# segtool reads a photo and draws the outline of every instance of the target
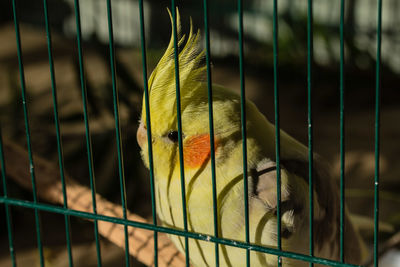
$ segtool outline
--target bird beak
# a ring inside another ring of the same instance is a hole
[[[137,131],[137,142],[142,150],[145,143],[146,141],[147,143],[147,130],[143,123],[141,122]]]

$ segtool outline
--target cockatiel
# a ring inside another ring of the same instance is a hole
[[[235,93],[214,83],[213,88],[213,99],[215,139],[216,181],[219,237],[241,241],[245,241],[244,190],[243,178],[248,180],[249,223],[250,243],[275,248],[277,247],[277,207],[275,147],[275,128],[250,100],[246,100],[247,120],[246,126],[247,134],[248,173],[243,175],[240,97]],[[177,21],[179,52],[179,67],[184,165],[188,230],[193,232],[214,235],[212,186],[211,171],[208,99],[204,59],[204,52],[201,48],[199,31],[193,34],[191,22],[190,31],[185,44],[185,36],[180,36],[180,19],[177,11]],[[155,180],[156,208],[160,222],[165,226],[179,229],[183,229],[180,164],[179,158],[176,99],[174,43],[172,34],[168,47],[148,80]],[[281,130],[281,233],[283,250],[308,254],[309,244],[308,152],[306,147]],[[339,259],[339,204],[337,187],[320,158],[315,156],[314,185],[314,236],[315,256],[335,259]],[[189,239],[189,251],[191,263],[195,266],[215,266],[215,243]],[[345,234],[346,262],[359,263],[362,257],[363,245],[357,232],[346,215]],[[220,266],[246,266],[246,259],[244,249],[220,245]],[[149,166],[145,104],[143,98],[143,108],[137,138],[145,166]],[[277,266],[277,256],[251,251],[251,266]],[[283,258],[283,266],[308,266],[309,263]],[[184,251],[184,237],[169,236],[179,250]]]

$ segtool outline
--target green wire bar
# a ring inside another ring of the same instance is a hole
[[[273,58],[274,80],[274,101],[275,123],[275,140],[276,156],[276,160],[277,192],[277,208],[276,212],[277,220],[277,249],[282,251],[281,238],[281,180],[280,157],[280,127],[279,104],[279,99],[278,76],[278,20],[278,4],[277,0],[274,0],[273,5]],[[281,257],[278,257],[278,266],[282,265]]]
[[[309,168],[309,254],[312,258],[314,255],[314,237],[313,224],[314,214],[313,191],[314,187],[313,182],[313,132],[312,123],[313,125],[312,116],[312,75],[313,53],[313,0],[308,0],[307,33],[307,73],[308,95],[308,134]],[[310,267],[313,267],[313,262],[310,262]]]
[[[147,135],[148,146],[149,162],[150,180],[151,192],[151,196],[153,225],[157,228],[156,202],[155,199],[154,173],[152,141],[151,124],[150,112],[149,97],[147,66],[146,45],[145,35],[144,20],[143,0],[139,0],[140,24],[141,48],[143,71],[144,88],[145,108],[146,115]],[[154,266],[157,267],[158,265],[158,237],[157,230],[154,230]]]
[[[379,227],[379,169],[380,147],[380,96],[381,82],[380,78],[381,74],[381,49],[382,15],[382,0],[378,0],[377,17],[377,40],[376,63],[376,74],[375,97],[375,164],[374,187],[374,266],[377,267],[379,259],[378,243]]]
[[[340,5],[340,230],[340,253],[339,257],[341,262],[344,262],[344,232],[345,224],[344,226],[345,210],[345,154],[345,126],[344,103],[344,66],[344,25],[345,7],[344,0],[341,0]]]
[[[180,92],[179,64],[179,52],[177,31],[176,10],[175,0],[171,0],[171,4],[173,23],[174,52],[175,66],[176,95],[177,113],[178,139],[179,152],[180,168],[181,184],[182,204],[184,231],[188,233],[187,219],[186,198],[185,182],[184,167],[182,131],[181,111]],[[188,238],[185,234],[185,254],[186,266],[190,266],[189,243]]]
[[[11,262],[13,267],[16,267],[16,260],[14,246],[14,242],[12,229],[12,225],[10,208],[8,204],[5,204],[5,210],[8,238],[9,247]],[[3,147],[3,141],[1,131],[1,126],[0,128],[0,161],[1,173],[3,188],[3,197],[7,199],[8,197],[6,175],[6,170],[4,154]]]
[[[245,90],[244,67],[244,53],[243,48],[244,44],[243,37],[243,4],[241,0],[238,0],[238,21],[239,31],[238,35],[239,43],[239,57],[240,79],[240,88],[241,96],[240,94],[241,110],[241,122],[242,142],[243,164],[243,174],[244,196],[245,234],[245,240],[248,245],[250,243],[249,232],[249,220],[248,197],[248,185],[247,176],[248,172],[247,159],[247,143],[246,120],[246,107]],[[247,267],[251,266],[250,265],[250,251],[246,249],[246,261]]]
[[[218,238],[212,235],[208,235],[190,232],[173,228],[159,226],[155,226],[152,224],[126,220],[116,217],[102,215],[70,209],[66,209],[60,206],[38,203],[11,198],[0,197],[0,203],[4,203],[15,206],[36,209],[43,211],[60,214],[65,214],[81,218],[93,220],[100,220],[107,222],[139,228],[151,231],[156,231],[169,234],[187,237],[198,240],[214,242],[222,245],[240,248],[249,250],[259,252],[290,258],[303,261],[311,262],[328,266],[341,267],[362,267],[358,265],[345,264],[335,261],[292,252],[282,251],[272,248],[250,244],[246,242],[236,241],[222,238]]]
[[[127,217],[126,197],[125,184],[125,180],[123,160],[122,143],[121,138],[120,127],[119,114],[118,99],[117,82],[115,64],[115,52],[113,32],[112,14],[111,1],[107,0],[107,12],[109,35],[109,39],[110,59],[112,79],[113,99],[114,113],[116,136],[117,148],[118,160],[118,164],[120,183],[121,199],[121,203],[123,210],[123,217],[126,221]],[[129,242],[128,227],[124,224],[125,250],[125,258],[126,266],[130,267]]]
[[[80,74],[80,81],[82,94],[82,98],[84,118],[85,126],[86,146],[88,161],[89,173],[90,185],[92,196],[92,200],[93,214],[96,215],[97,214],[96,201],[96,195],[95,178],[93,162],[92,145],[89,123],[88,112],[87,103],[88,105],[87,94],[87,90],[85,82],[85,72],[84,68],[81,30],[80,11],[79,0],[74,0],[75,14],[76,19],[77,41],[79,62]],[[97,219],[94,219],[94,231],[96,247],[97,265],[98,267],[102,267],[101,256],[101,252],[99,236],[98,231],[98,223]]]
[[[26,90],[25,77],[23,63],[21,43],[20,37],[19,22],[17,15],[16,0],[12,1],[15,30],[17,47],[17,51],[19,70],[20,75],[21,89],[22,101],[24,117],[27,145],[28,152],[30,165],[29,169],[31,178],[32,189],[33,195],[33,201],[35,204],[38,202],[37,195],[36,181],[34,168],[33,155],[31,145],[31,138],[30,131],[28,114],[27,105]],[[37,242],[38,250],[39,252],[40,266],[44,266],[44,260],[42,240],[41,235],[40,222],[39,211],[35,207],[34,211],[35,217],[35,222]]]
[[[59,163],[60,174],[62,187],[63,201],[63,207],[68,208],[66,189],[65,184],[65,180],[64,163],[63,154],[60,125],[58,112],[57,91],[56,86],[56,82],[54,70],[54,64],[52,50],[51,32],[50,28],[48,12],[48,5],[47,0],[43,0],[45,23],[47,40],[49,63],[50,70],[52,91],[54,114],[54,118],[56,130],[57,143],[57,147]],[[69,216],[65,215],[64,218],[65,222],[65,226],[67,247],[69,266],[72,267],[73,265],[73,261],[71,243],[70,224],[70,220]]]
[[[211,160],[211,176],[212,180],[213,200],[213,208],[214,230],[214,236],[219,238],[218,227],[218,204],[217,199],[216,178],[215,155],[214,127],[213,110],[213,98],[212,85],[211,62],[210,35],[209,32],[209,11],[208,0],[203,0],[204,10],[204,16],[205,38],[205,45],[207,73],[207,87],[208,91],[209,113],[209,122],[210,138]],[[217,243],[215,243],[215,266],[218,267],[219,265],[219,248]]]

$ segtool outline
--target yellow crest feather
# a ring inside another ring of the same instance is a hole
[[[173,20],[170,10],[167,8],[171,22],[171,36],[169,44],[166,50],[150,76],[148,83],[149,87],[150,103],[152,120],[159,121],[159,117],[163,117],[163,121],[168,120],[169,127],[174,127],[176,120],[176,88],[175,65],[175,51],[174,47]],[[200,29],[194,34],[192,21],[190,18],[190,30],[185,44],[185,35],[181,36],[181,24],[179,11],[177,7],[176,14],[177,37],[178,43],[179,80],[181,100],[181,110],[183,111],[187,105],[194,101],[193,96],[203,95],[197,91],[205,86],[202,82],[205,76],[206,67],[204,63],[204,50],[202,50],[200,42]],[[142,112],[142,121],[145,122],[145,112]],[[161,125],[157,128],[166,128]]]

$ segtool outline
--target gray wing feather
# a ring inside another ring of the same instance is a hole
[[[331,253],[332,259],[339,259],[339,203],[338,188],[330,174],[328,165],[316,154],[314,160],[313,180],[314,184],[314,197],[318,200],[314,202],[314,241],[316,252],[323,249],[328,249]],[[255,168],[251,169],[251,176],[253,179],[252,195],[262,200],[269,209],[276,209],[277,203],[277,195],[276,162],[269,160],[262,160]],[[360,263],[361,259],[361,253],[363,244],[356,230],[350,221],[346,211],[345,226],[345,236],[346,240],[345,259],[352,263]],[[304,202],[298,202],[305,197],[292,195],[295,190],[290,190],[290,179],[289,186],[281,185],[281,216],[287,211],[292,210],[294,216],[301,216],[308,217],[308,204]],[[281,159],[281,168],[301,178],[308,184],[308,180],[309,174],[307,161],[287,159]],[[283,226],[281,231],[288,231]]]

